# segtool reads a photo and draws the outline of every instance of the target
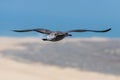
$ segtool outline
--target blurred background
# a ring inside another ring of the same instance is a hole
[[[120,28],[120,9],[119,0],[63,0],[59,0],[61,1],[55,0],[0,0],[0,80],[9,80],[7,79],[18,80],[62,80],[66,79],[69,80],[86,80],[90,79],[95,80],[120,80],[120,34],[119,30]],[[112,28],[111,32],[103,33],[74,33],[72,38],[67,38],[59,42],[51,43],[53,42],[45,42],[41,40],[42,35],[33,32],[29,33],[15,33],[10,30],[17,29],[32,29],[35,28],[44,28],[52,30],[58,30],[65,31],[73,29],[95,29],[99,30],[103,29]]]

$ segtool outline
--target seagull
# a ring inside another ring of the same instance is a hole
[[[107,32],[111,30],[111,28],[106,29],[102,30],[94,30],[80,29],[76,29],[63,32],[64,31],[52,31],[47,29],[41,28],[34,28],[36,29],[32,29],[20,30],[13,30],[11,31],[18,32],[29,32],[34,31],[39,33],[46,34],[46,38],[42,38],[43,41],[50,41],[54,42],[59,41],[65,38],[66,37],[71,36],[73,35],[69,33],[76,32],[98,32],[102,33]]]

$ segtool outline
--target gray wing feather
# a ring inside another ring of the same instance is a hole
[[[29,32],[33,31],[45,34],[49,34],[53,31],[51,31],[47,29],[38,28],[36,29],[32,29],[20,30],[13,30],[11,31],[18,32]]]

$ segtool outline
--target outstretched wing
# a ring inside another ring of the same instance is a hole
[[[109,29],[101,30],[87,30],[81,29],[71,30],[67,31],[67,33],[72,32],[107,32],[111,30],[111,28],[107,28]]]
[[[13,30],[11,31],[18,32],[29,32],[33,31],[45,34],[49,34],[53,31],[51,31],[47,29],[38,28],[36,29],[32,29],[20,30]]]

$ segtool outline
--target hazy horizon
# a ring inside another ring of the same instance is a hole
[[[94,65],[93,71],[98,71],[99,73],[99,69],[101,70],[100,72],[111,73],[120,75],[118,66],[119,63],[118,62],[114,63],[109,63],[109,61],[114,61],[119,60],[119,55],[120,51],[119,49],[120,47],[119,42],[120,44],[120,39],[103,38],[99,37],[83,38],[68,38],[61,41],[56,42],[42,41],[41,39],[33,37],[19,38],[18,36],[17,38],[13,37],[0,37],[1,43],[1,47],[4,46],[6,47],[8,46],[9,48],[4,50],[1,48],[2,49],[1,53],[2,53],[1,55],[8,57],[12,57],[16,59],[14,60],[25,60],[36,63],[42,62],[43,64],[54,65],[64,67],[69,67],[82,69],[89,70],[93,70],[91,69]],[[100,63],[101,64],[94,62],[95,61],[99,61]],[[104,62],[105,61],[109,64],[105,64]],[[14,48],[16,48],[19,50],[14,50]],[[108,72],[106,69],[109,69],[109,70]],[[94,67],[96,66],[97,68]],[[60,58],[61,56],[61,60]],[[92,65],[90,64],[94,64]],[[112,65],[114,64],[114,66]],[[109,68],[111,68],[110,70]],[[7,40],[9,41],[6,41]]]

